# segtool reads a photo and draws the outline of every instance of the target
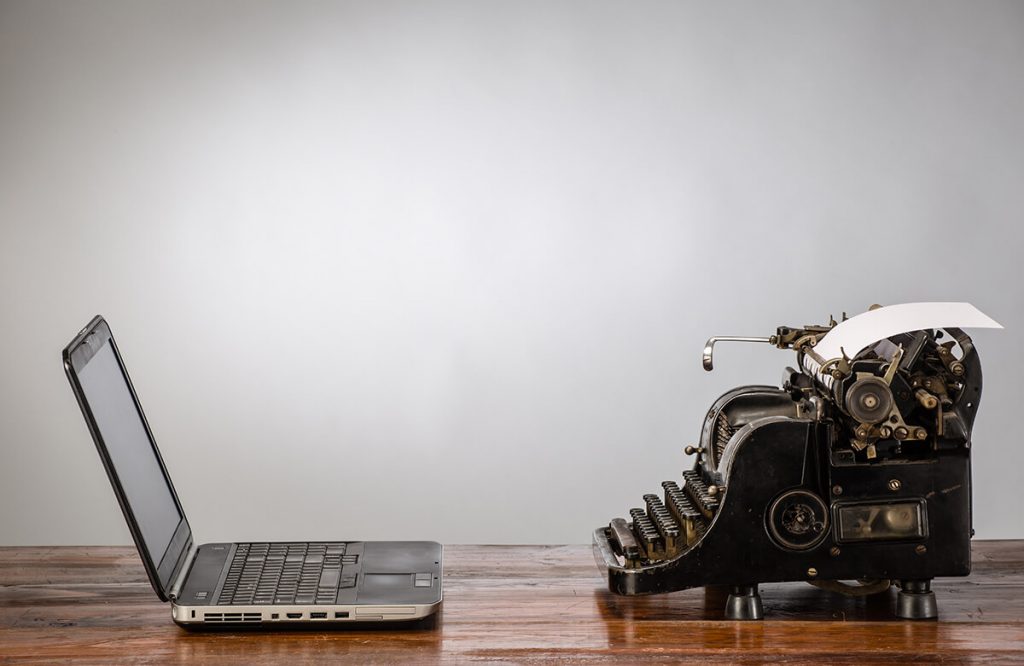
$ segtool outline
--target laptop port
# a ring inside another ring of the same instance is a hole
[[[287,613],[286,615],[288,619],[301,619],[303,615],[302,613]]]
[[[334,618],[336,619],[347,618],[349,617],[349,612],[345,611],[343,612],[335,612],[334,614]]]
[[[328,613],[324,612],[314,612],[310,614],[310,619],[326,619]]]

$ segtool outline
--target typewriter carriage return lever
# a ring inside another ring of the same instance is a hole
[[[704,348],[702,359],[703,368],[707,371],[713,371],[713,354],[715,343],[724,341],[733,342],[749,342],[774,344],[775,337],[722,336],[716,336],[708,339]]]

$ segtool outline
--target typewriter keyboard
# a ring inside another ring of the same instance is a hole
[[[649,494],[643,496],[645,506],[631,509],[629,522],[621,518],[614,519],[609,526],[609,533],[613,547],[626,561],[630,566],[673,558],[684,548],[695,543],[703,536],[719,504],[716,493],[710,490],[697,470],[689,470],[683,473],[684,484],[681,488],[675,481],[662,482],[663,495]]]

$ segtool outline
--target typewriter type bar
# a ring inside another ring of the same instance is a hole
[[[637,566],[642,556],[640,545],[628,523],[623,518],[617,518],[612,520],[609,526],[612,538],[617,545],[619,549],[629,566]]]

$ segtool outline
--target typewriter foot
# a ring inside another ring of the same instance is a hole
[[[901,589],[897,596],[896,615],[901,618],[908,619],[937,619],[937,605],[935,595],[930,589],[930,580],[903,580],[901,584]]]
[[[763,610],[761,598],[756,584],[750,585],[731,586],[731,592],[726,601],[725,612],[725,618],[729,620],[763,620]]]

